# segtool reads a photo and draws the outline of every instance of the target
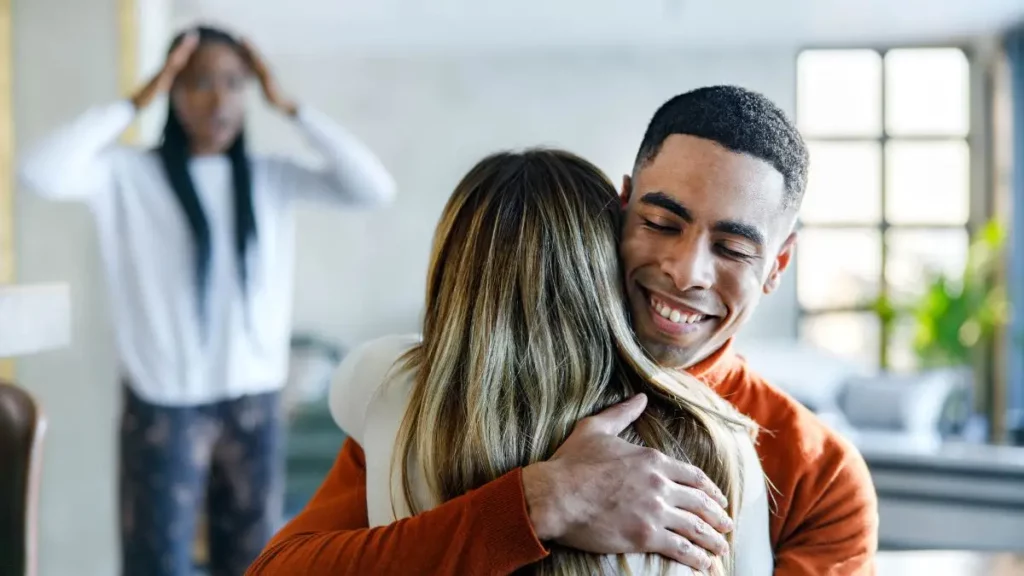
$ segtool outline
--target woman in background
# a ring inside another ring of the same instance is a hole
[[[264,62],[251,46],[220,30],[202,27],[177,36],[162,70],[130,99],[93,109],[58,131],[25,156],[19,171],[24,185],[49,198],[84,201],[95,216],[115,324],[124,400],[120,440],[120,514],[124,574],[135,576],[192,575],[192,547],[200,505],[204,502],[209,523],[210,575],[241,575],[277,527],[283,500],[283,456],[281,438],[280,391],[285,383],[291,326],[293,239],[292,207],[297,200],[323,201],[343,206],[375,206],[391,201],[395,188],[392,178],[371,151],[345,130],[311,108],[298,105],[281,92]],[[259,82],[268,105],[291,119],[325,160],[322,170],[307,169],[288,160],[249,155],[244,132],[246,86],[253,75]],[[161,144],[152,150],[123,147],[116,142],[140,111],[162,92],[169,92],[169,107]]]
[[[765,482],[752,440],[753,425],[695,377],[657,367],[642,351],[629,325],[618,257],[621,212],[615,188],[595,166],[565,151],[538,150],[494,155],[478,163],[455,189],[443,212],[435,234],[427,281],[426,309],[422,337],[386,337],[361,346],[344,359],[331,388],[331,408],[336,420],[365,453],[367,521],[369,527],[386,526],[453,499],[519,468],[551,458],[576,424],[602,409],[642,393],[647,396],[646,411],[623,433],[623,438],[699,467],[727,498],[729,516],[737,520],[730,553],[713,558],[704,568],[717,575],[769,576],[773,568]],[[347,512],[333,508],[329,479],[304,511],[276,537],[249,574],[343,574],[346,562],[329,543],[338,517]],[[656,555],[602,556],[553,545],[547,558],[525,570],[529,573],[586,576],[597,574],[689,574],[691,569]],[[392,565],[380,573],[431,574],[439,568],[428,565]],[[439,540],[456,536],[438,533]]]

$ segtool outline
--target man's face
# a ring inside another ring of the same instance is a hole
[[[662,365],[679,368],[691,366],[720,348],[750,316],[763,294],[773,292],[790,261],[795,242],[793,210],[784,207],[785,182],[781,173],[768,163],[751,156],[730,151],[712,141],[685,135],[671,135],[665,140],[657,156],[638,169],[632,181],[625,177],[623,199],[627,203],[625,223],[620,251],[625,272],[626,288],[636,333],[647,351]]]

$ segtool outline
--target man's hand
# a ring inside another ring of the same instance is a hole
[[[647,398],[641,394],[578,423],[574,430],[550,460],[528,466],[523,471],[524,490],[532,523],[539,538],[593,553],[657,553],[699,570],[710,568],[709,554],[724,555],[729,551],[723,534],[732,530],[732,523],[724,509],[727,503],[721,492],[699,468],[671,459],[653,449],[640,447],[620,439],[618,435],[643,413]]]

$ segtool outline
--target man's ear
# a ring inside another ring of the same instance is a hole
[[[768,275],[763,286],[763,291],[766,295],[771,293],[778,288],[781,282],[781,277],[790,264],[796,248],[798,236],[797,232],[793,231],[784,242],[777,256],[772,264],[772,268]]]
[[[621,205],[624,209],[628,203],[632,193],[632,185],[631,178],[628,174],[623,176],[623,180],[622,187],[620,195]]]

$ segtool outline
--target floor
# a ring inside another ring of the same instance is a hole
[[[878,559],[878,576],[1024,576],[1024,555],[990,554],[966,552],[936,552],[880,552]]]
[[[1024,555],[995,555],[967,552],[881,552],[878,557],[877,576],[1024,576]],[[197,566],[195,576],[208,576],[204,569]]]

